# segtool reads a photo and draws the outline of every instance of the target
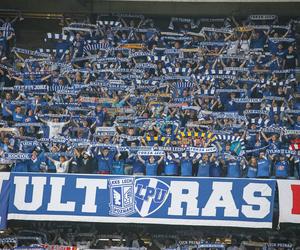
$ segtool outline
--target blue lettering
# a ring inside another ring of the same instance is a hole
[[[145,200],[149,200],[149,198],[154,196],[155,192],[155,189],[151,187],[147,187],[146,189],[146,193],[144,199]]]
[[[163,202],[164,199],[167,193],[167,190],[162,189],[158,188],[157,187],[155,194],[154,201],[155,203],[159,203]]]
[[[137,191],[135,195],[137,198],[143,200],[144,198],[144,197],[141,193],[143,189],[143,185],[139,184],[137,186]]]

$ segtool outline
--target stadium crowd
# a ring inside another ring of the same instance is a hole
[[[137,175],[269,178],[300,178],[299,154],[300,112],[299,92],[300,88],[296,77],[299,64],[296,43],[296,27],[299,22],[295,20],[280,21],[276,15],[253,15],[237,21],[234,17],[222,18],[200,18],[199,20],[171,17],[168,30],[164,31],[156,20],[139,15],[99,15],[96,24],[81,22],[65,23],[61,34],[47,33],[43,49],[32,50],[14,47],[11,42],[15,35],[11,22],[5,19],[0,34],[0,85],[1,89],[0,142],[0,171]]]

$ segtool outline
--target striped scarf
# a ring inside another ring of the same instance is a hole
[[[150,55],[152,56],[148,56],[147,59],[149,61],[153,62],[162,61],[167,62],[169,61],[167,57],[168,56],[163,55],[159,56]]]
[[[12,52],[15,52],[27,55],[35,56],[40,57],[48,57],[46,58],[50,57],[50,55],[46,53],[43,53],[38,51],[34,51],[26,49],[19,48],[15,47],[13,47],[12,50]]]
[[[198,26],[194,21],[193,19],[183,18],[172,17],[169,24],[168,28],[171,30],[175,29],[174,28],[174,23],[186,23],[191,25],[191,29],[194,29],[198,27]]]
[[[175,160],[173,159],[177,159],[181,160],[184,157],[190,158],[199,159],[201,158],[201,154],[189,151],[185,151],[187,152],[183,152],[169,153],[168,155],[168,159]]]
[[[163,74],[175,74],[188,75],[192,72],[191,68],[181,68],[165,67],[167,68],[163,68],[162,71]]]
[[[192,88],[194,85],[194,83],[189,81],[186,81],[182,82],[176,82],[171,85],[171,91],[176,92],[178,89],[183,90],[183,89]]]
[[[85,53],[90,51],[103,50],[107,50],[110,46],[108,42],[101,42],[99,43],[94,43],[88,44],[83,47],[83,52]]]
[[[199,132],[189,131],[183,132],[185,131],[180,131],[176,137],[179,141],[180,140],[184,138],[203,138],[212,142],[214,142],[217,138],[214,134],[208,131],[209,132]]]
[[[236,153],[237,155],[241,155],[243,154],[245,149],[246,149],[244,140],[239,137],[234,136],[230,135],[217,135],[217,138],[221,141],[229,141],[231,145],[230,146],[230,151]]]
[[[3,32],[3,36],[6,38],[10,36],[12,32],[13,34],[14,30],[14,29],[11,24],[12,23],[6,22],[2,25],[1,29]]]
[[[162,136],[152,136],[146,135],[143,139],[142,137],[142,142],[148,144],[150,142],[154,142],[159,143],[160,141],[163,145],[167,145],[170,144],[171,140],[170,138]]]
[[[284,107],[266,107],[266,110],[270,112],[278,114],[285,111],[286,108]]]
[[[269,119],[263,119],[260,117],[258,118],[251,118],[250,121],[251,124],[255,124],[259,127],[266,127],[271,125],[271,123]]]
[[[61,40],[66,41],[73,42],[75,37],[73,36],[71,36],[63,34],[52,33],[48,32],[50,33],[47,33],[47,37],[45,38],[45,42],[47,42],[49,40]]]
[[[204,96],[206,95],[211,96],[215,95],[215,88],[210,88],[212,89],[201,89],[197,91],[197,95],[200,96]]]
[[[212,70],[207,70],[203,73],[206,75],[225,75],[223,74],[228,75],[232,74],[234,73],[230,70],[225,71],[227,70],[218,70],[210,69]]]
[[[122,27],[122,23],[118,21],[113,21],[103,20],[99,20],[98,22],[97,20],[97,25],[101,27],[109,26],[112,27]]]
[[[61,54],[65,52],[67,50],[62,49],[56,50],[58,49],[53,49],[45,48],[47,49],[41,48],[40,48],[36,50],[42,53],[57,53]]]

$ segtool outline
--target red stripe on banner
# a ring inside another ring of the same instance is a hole
[[[293,185],[292,183],[291,188],[293,195],[293,201],[292,214],[300,214],[300,185]]]

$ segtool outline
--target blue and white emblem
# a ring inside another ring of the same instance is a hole
[[[110,209],[109,213],[110,215],[119,216],[127,216],[132,214],[135,213],[134,198],[134,178],[117,178],[115,179],[109,179],[110,201],[109,205]]]
[[[169,194],[169,185],[158,179],[154,178],[138,178],[135,182],[135,207],[137,212],[143,217],[149,216],[150,215],[155,212],[163,205],[167,198]]]

